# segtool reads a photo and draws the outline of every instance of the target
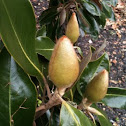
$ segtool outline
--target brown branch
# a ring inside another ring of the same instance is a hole
[[[36,108],[36,110],[35,119],[36,119],[43,115],[46,111],[54,106],[58,105],[62,103],[62,99],[57,90],[57,88],[54,94],[51,98],[46,104],[42,105],[41,106]]]
[[[51,93],[49,87],[49,86],[45,77],[46,76],[43,76],[43,80],[47,91],[47,96],[48,94],[49,99],[51,99]]]
[[[45,103],[45,97],[46,91],[46,87],[44,87],[43,94],[43,96],[41,98],[42,102]]]

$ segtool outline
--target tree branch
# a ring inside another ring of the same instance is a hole
[[[46,111],[54,106],[58,105],[62,103],[62,99],[57,90],[57,88],[54,94],[51,98],[46,104],[42,105],[41,106],[36,108],[35,120],[44,114]]]
[[[47,91],[47,96],[48,94],[49,99],[51,99],[51,93],[49,87],[49,86],[45,77],[46,76],[43,76],[43,80]]]

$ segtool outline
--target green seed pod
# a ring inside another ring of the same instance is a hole
[[[99,73],[97,73],[99,74],[95,76],[87,86],[85,92],[84,97],[87,98],[89,103],[91,102],[94,103],[92,102],[97,102],[104,98],[105,94],[106,96],[108,85],[108,79],[109,81],[108,74],[108,73],[105,69],[103,70]]]
[[[68,88],[69,87],[75,82],[78,76],[79,72],[79,64],[76,53],[71,42],[66,36],[62,36],[57,42],[53,51],[49,64],[49,76],[50,80],[54,83],[59,90]]]
[[[67,25],[66,32],[66,36],[70,39],[72,43],[75,43],[77,40],[80,34],[79,33],[79,27],[78,22],[76,16],[76,14],[74,13],[72,13],[72,16],[71,16],[69,21]]]

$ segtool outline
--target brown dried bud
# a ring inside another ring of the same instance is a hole
[[[60,14],[60,26],[65,22],[66,16],[66,11],[63,7],[63,9]]]

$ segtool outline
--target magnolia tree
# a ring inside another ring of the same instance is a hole
[[[100,48],[96,50],[94,47],[90,47],[86,56],[83,55],[80,48],[74,46],[81,34],[79,33],[90,34],[95,40],[98,36],[100,29],[104,27],[106,22],[106,17],[111,20],[115,20],[113,8],[118,2],[114,0],[50,0],[49,4],[49,8],[42,13],[39,18],[40,29],[36,29],[35,15],[34,14],[33,8],[29,0],[0,0],[0,38],[1,36],[0,45],[0,126],[59,126],[92,126],[96,125],[107,126],[112,126],[105,113],[95,105],[98,101],[110,107],[126,109],[126,90],[121,88],[108,88],[109,76],[109,60],[108,55],[104,52],[99,58],[99,54],[105,47],[106,43],[104,41]],[[75,48],[77,49],[77,53],[75,52]]]

